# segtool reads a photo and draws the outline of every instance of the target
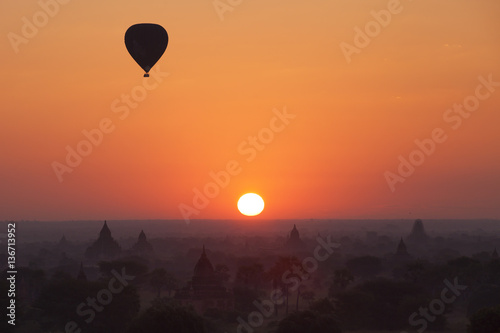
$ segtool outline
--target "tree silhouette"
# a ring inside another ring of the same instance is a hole
[[[339,316],[346,328],[353,330],[369,329],[386,330],[395,330],[404,329],[408,324],[408,318],[413,312],[418,310],[423,304],[428,304],[432,298],[429,294],[426,294],[422,288],[415,284],[403,281],[394,281],[386,279],[377,279],[368,281],[349,290],[338,295],[338,300]],[[445,323],[445,316],[438,316],[434,322],[428,324],[434,329],[439,328],[443,328]]]
[[[467,332],[470,333],[500,333],[500,306],[496,307],[486,308],[481,309],[470,318],[470,324],[468,325]]]
[[[500,286],[500,259],[492,259],[485,265],[484,274],[485,275],[484,279],[486,283],[493,284],[499,286]]]
[[[230,277],[229,270],[228,266],[224,264],[217,264],[214,270],[217,277],[219,281],[223,281],[221,282],[226,283],[228,282]]]
[[[299,288],[301,282],[307,274],[303,269],[299,260],[294,256],[289,256],[285,257],[279,257],[272,268],[268,271],[268,275],[272,282],[274,290],[281,290],[285,298],[285,314],[288,315],[289,301],[289,293],[290,289],[296,286],[297,290],[297,293],[300,293]],[[275,307],[276,317],[278,314],[278,305],[275,301]],[[297,308],[298,306],[298,297],[297,299]],[[290,285],[292,283],[295,285]]]
[[[132,283],[137,283],[141,281],[141,277],[147,273],[148,269],[147,265],[142,262],[141,259],[129,258],[130,259],[125,259],[110,261],[102,261],[98,264],[101,275],[103,280],[108,280],[113,277],[113,271],[120,272],[125,269],[126,274],[131,275],[135,277]]]
[[[450,260],[447,264],[449,271],[449,276],[457,276],[459,281],[468,286],[469,286],[468,290],[464,291],[465,293],[471,290],[474,285],[479,281],[482,266],[479,261],[468,257],[463,256],[458,258]]]
[[[382,269],[382,262],[379,257],[369,256],[364,256],[358,257],[348,260],[345,265],[348,269],[355,275],[365,278],[372,276],[376,276]]]
[[[500,306],[500,287],[495,285],[483,285],[472,293],[469,299],[467,311],[467,315],[471,316],[483,308],[487,308]]]
[[[332,284],[330,287],[329,292],[329,296],[332,297],[336,294],[337,294],[337,291],[344,291],[347,287],[348,285],[354,281],[354,277],[349,269],[345,268],[342,269],[334,270],[334,274],[332,280]]]
[[[34,305],[35,308],[40,309],[39,320],[41,326],[44,331],[64,331],[68,322],[74,322],[82,331],[95,333],[116,332],[122,332],[126,330],[130,319],[134,317],[139,311],[139,298],[136,288],[130,285],[124,287],[119,291],[111,293],[108,282],[100,281],[95,282],[78,280],[64,274],[60,274],[52,278],[43,290]],[[88,299],[93,299],[99,310],[93,311]],[[99,297],[103,296],[103,292],[112,296],[104,298],[105,304],[99,302]],[[118,283],[115,283],[113,288],[118,288]],[[79,307],[81,312],[76,312]],[[94,312],[92,316],[88,313]]]
[[[161,296],[161,291],[165,288],[168,292],[168,296],[170,297],[172,291],[178,287],[178,280],[172,275],[162,268],[157,268],[150,273],[149,284],[155,289],[157,293],[157,297],[160,298]]]
[[[257,289],[261,287],[264,280],[264,269],[262,264],[258,263],[251,263],[253,264],[239,266],[236,273],[235,283],[241,285],[255,289]]]
[[[307,291],[302,291],[301,295],[302,299],[303,299],[309,302],[309,306],[314,301],[315,297],[315,292],[311,290],[305,290]]]
[[[19,281],[17,286],[19,290],[21,290],[24,292],[17,294],[24,298],[27,304],[31,304],[37,298],[46,282],[45,273],[43,270],[26,268],[23,268],[18,274],[16,279]]]
[[[411,282],[416,283],[422,280],[422,278],[425,273],[427,267],[427,263],[421,260],[416,260],[405,265],[405,272],[403,273],[403,277],[407,280]]]
[[[252,262],[254,263],[238,266],[235,278],[235,288],[234,286],[233,291],[235,302],[235,309],[242,311],[252,311],[254,308],[253,302],[258,299],[261,293],[261,288],[265,279],[265,274],[263,265],[257,262]]]
[[[326,298],[322,298],[315,301],[310,305],[309,310],[310,310],[317,313],[325,314],[329,314],[329,315],[333,314],[337,311],[336,310],[335,306],[330,299]]]
[[[253,304],[255,300],[259,299],[259,294],[257,290],[253,289],[243,286],[236,286],[233,288],[233,292],[235,304],[235,309],[239,311],[253,311],[255,308]]]
[[[305,311],[295,312],[283,319],[279,324],[276,333],[340,333],[342,332],[336,318],[331,314],[323,314],[307,310]]]
[[[187,333],[205,333],[203,318],[196,314],[192,309],[183,307],[180,306],[170,300],[165,298],[153,300],[151,306],[131,323],[128,333],[141,333],[164,332]]]

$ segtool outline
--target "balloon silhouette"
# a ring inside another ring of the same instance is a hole
[[[133,58],[145,72],[144,77],[149,77],[148,73],[155,64],[161,57],[165,51],[168,43],[168,35],[165,29],[161,26],[157,24],[145,23],[135,24],[128,28],[125,34],[125,44],[128,51]]]

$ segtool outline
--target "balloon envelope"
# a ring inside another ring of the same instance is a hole
[[[132,57],[146,73],[144,76],[148,77],[148,73],[155,64],[161,57],[166,49],[168,42],[168,35],[165,29],[161,26],[157,24],[145,23],[135,24],[128,28],[125,34],[125,43],[128,51]]]

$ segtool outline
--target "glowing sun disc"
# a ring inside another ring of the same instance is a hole
[[[258,195],[254,193],[247,193],[240,197],[237,204],[238,209],[243,215],[250,216],[255,216],[259,214],[263,211],[264,207],[264,200]]]

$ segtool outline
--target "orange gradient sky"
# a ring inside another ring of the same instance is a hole
[[[471,0],[401,0],[389,23],[371,38],[368,46],[357,49],[349,64],[340,46],[343,42],[355,45],[355,26],[363,30],[373,18],[371,11],[386,10],[393,1],[314,0],[310,1],[245,1],[219,16],[212,1],[128,1],[66,1],[44,22],[39,2],[6,0],[0,2],[1,38],[0,183],[0,220],[151,219],[183,219],[179,206],[193,207],[194,189],[201,189],[211,181],[210,172],[224,170],[229,161],[236,161],[240,169],[223,189],[191,218],[212,219],[243,218],[235,206],[240,195],[251,191],[263,196],[267,206],[259,218],[500,218],[500,86],[479,88],[483,95],[489,93],[460,125],[444,118],[446,111],[475,93],[481,77],[500,83],[500,2],[496,0],[475,1]],[[142,71],[129,55],[124,44],[124,33],[130,25],[143,22],[159,23],[169,32],[169,48],[154,68],[163,73],[157,86],[124,117],[111,104],[143,84]],[[103,119],[109,119],[113,128],[80,164],[58,179],[52,163],[66,164],[67,146],[75,148],[85,137],[82,131],[97,128]],[[417,147],[414,141],[428,139],[435,128],[441,128],[447,138],[403,181],[389,186],[385,173],[398,174],[399,156],[407,158]],[[251,161],[237,148],[268,126],[276,111],[285,109],[295,116]],[[23,36],[25,21],[33,22],[34,15],[41,27],[28,38]],[[13,47],[13,34],[26,39]]]

